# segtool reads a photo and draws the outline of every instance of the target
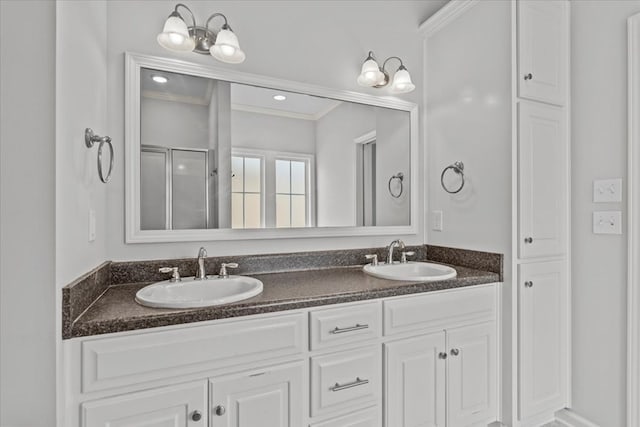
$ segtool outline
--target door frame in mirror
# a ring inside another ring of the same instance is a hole
[[[231,71],[175,59],[165,58],[127,52],[125,56],[125,243],[150,243],[268,239],[332,237],[360,236],[418,235],[419,209],[423,203],[420,197],[419,172],[419,137],[418,108],[417,104],[390,97],[381,97],[355,92],[326,88],[318,86],[235,71]],[[140,157],[140,74],[142,67],[262,87],[294,92],[404,111],[410,113],[410,226],[339,227],[240,229],[156,230],[140,230],[140,177],[139,173]]]

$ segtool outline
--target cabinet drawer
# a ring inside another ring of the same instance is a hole
[[[379,403],[381,388],[381,349],[376,346],[311,358],[311,416],[322,415],[330,411],[345,409],[350,409],[360,404]]]
[[[309,427],[380,427],[380,418],[376,406],[365,410],[356,412],[348,415],[313,424]]]
[[[87,340],[81,344],[82,362],[82,391],[86,392],[106,389],[181,375],[188,373],[240,364],[268,358],[300,353],[305,349],[307,336],[306,319],[304,313],[252,320],[243,320],[235,322],[110,338]]]
[[[434,330],[448,328],[463,324],[494,320],[496,315],[496,297],[495,284],[457,289],[448,291],[431,293],[418,296],[414,295],[384,302],[384,335],[392,335],[415,330]]]
[[[310,344],[312,350],[343,344],[381,337],[381,302],[374,302],[351,306],[322,310],[310,311]]]

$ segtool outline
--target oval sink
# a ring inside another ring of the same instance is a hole
[[[243,276],[230,276],[226,278],[214,277],[201,280],[195,280],[191,277],[183,278],[181,282],[172,282],[166,281],[154,283],[139,290],[136,294],[135,301],[142,305],[157,308],[193,308],[220,305],[247,299],[260,294],[263,290],[263,284],[259,279]]]
[[[364,272],[375,277],[393,280],[429,282],[432,281],[439,281],[449,279],[456,277],[457,273],[455,269],[444,265],[431,263],[419,262],[406,262],[408,263],[379,264],[376,266],[368,264],[363,267]]]

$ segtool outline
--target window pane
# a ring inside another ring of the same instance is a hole
[[[261,198],[260,194],[245,194],[245,228],[261,228]]]
[[[276,193],[290,193],[290,161],[282,160],[276,160]]]
[[[306,227],[306,197],[303,195],[291,195],[291,227]]]
[[[305,163],[298,161],[291,161],[291,193],[296,194],[306,194],[306,184]]]
[[[243,163],[244,157],[237,157],[233,156],[232,159],[232,192],[243,192],[243,180],[244,172]]]
[[[245,177],[245,192],[252,192],[261,193],[261,160],[258,158],[252,158],[246,157],[244,167]]]
[[[290,216],[290,195],[276,195],[276,227],[291,227]]]
[[[243,198],[243,193],[232,193],[232,228],[244,228]]]

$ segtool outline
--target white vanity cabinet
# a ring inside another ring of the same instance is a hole
[[[564,255],[566,251],[567,183],[567,135],[565,114],[562,109],[547,105],[522,101],[518,107],[518,180],[519,198],[518,217],[519,231],[519,258],[524,259]]]
[[[414,299],[398,299],[385,303],[385,318],[402,318],[407,314],[412,320],[405,319],[395,325],[405,324],[404,328],[411,328],[411,324],[420,323],[425,331],[444,330],[402,339],[385,343],[385,418],[387,427],[443,426],[452,427],[463,427],[489,424],[497,419],[497,357],[496,288],[479,287],[474,289],[436,295],[433,301],[420,296]],[[402,333],[403,327],[388,330],[392,333]],[[433,317],[433,310],[447,315]]]
[[[568,10],[567,2],[563,1],[533,0],[518,0],[517,5],[518,47],[518,94],[522,98],[559,105],[565,105],[567,90],[567,69],[568,39],[565,35]]]
[[[67,383],[65,425],[72,427],[158,427],[172,426],[195,427],[403,427],[415,426],[463,427],[496,421],[497,348],[496,333],[497,284],[493,283],[462,288],[313,308],[74,339],[65,341],[65,366],[71,372]]]
[[[81,404],[81,425],[86,427],[208,427],[208,420],[207,385],[205,380],[190,383],[158,388],[143,392],[128,394],[89,402]]]
[[[301,361],[293,363],[266,367],[256,370],[214,378],[209,381],[210,386],[209,390],[211,419],[210,427],[297,427],[303,425],[304,412],[303,407],[305,363]]]

